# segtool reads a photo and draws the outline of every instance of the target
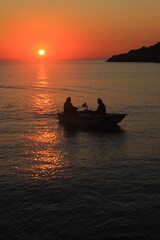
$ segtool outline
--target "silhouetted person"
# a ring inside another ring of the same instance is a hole
[[[101,115],[107,114],[106,113],[106,108],[103,102],[99,97],[97,101],[99,105],[96,111],[96,113],[100,114]]]
[[[64,104],[64,113],[69,114],[75,114],[77,109],[79,108],[73,106],[71,102],[71,98],[69,96],[66,100],[66,102]]]

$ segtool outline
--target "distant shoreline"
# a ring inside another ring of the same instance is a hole
[[[160,42],[158,42],[158,43],[152,46],[148,47],[142,47],[138,49],[134,50],[131,50],[127,53],[120,54],[118,55],[114,55],[110,58],[107,60],[104,61],[107,62],[151,62],[160,63]]]

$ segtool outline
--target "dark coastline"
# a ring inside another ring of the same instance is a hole
[[[131,50],[127,53],[122,54],[118,55],[113,55],[112,57],[107,60],[104,61],[107,62],[152,62],[159,63],[160,61],[160,42],[158,42],[158,43],[152,46],[148,47],[143,47],[135,50]]]

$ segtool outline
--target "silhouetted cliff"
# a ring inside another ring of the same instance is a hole
[[[158,42],[158,43],[152,46],[148,47],[144,47],[134,50],[132,50],[127,53],[122,54],[118,55],[115,55],[108,59],[108,62],[160,62],[160,42]]]

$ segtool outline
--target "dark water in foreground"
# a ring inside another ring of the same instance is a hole
[[[0,239],[35,240],[46,239],[94,239],[98,240],[111,239],[159,239],[160,235],[159,225],[160,219],[160,186],[160,153],[159,146],[160,140],[159,136],[160,126],[160,83],[159,79],[160,73],[159,64],[145,63],[106,63],[100,61],[72,61],[48,63],[43,63],[0,62],[0,69],[0,174],[0,193],[1,206],[0,229]],[[79,106],[84,102],[88,103],[90,110],[97,107],[96,99],[102,97],[109,112],[124,112],[129,114],[120,124],[120,129],[116,131],[90,131],[86,129],[66,129],[58,123],[57,112],[61,108],[67,96],[72,96],[73,105]]]

